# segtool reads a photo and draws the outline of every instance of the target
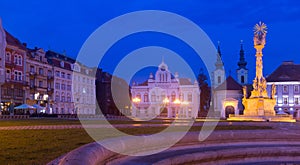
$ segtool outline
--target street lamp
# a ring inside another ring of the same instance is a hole
[[[178,114],[180,110],[181,101],[178,99],[177,99],[173,101],[173,105],[174,103],[176,107],[176,118],[178,118]]]
[[[138,109],[139,110],[138,104],[142,101],[141,100],[139,97],[136,97],[132,99],[132,101]],[[133,108],[133,110],[132,115],[136,117],[136,108]]]

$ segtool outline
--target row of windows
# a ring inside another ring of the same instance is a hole
[[[94,83],[93,79],[91,79],[79,76],[74,75],[74,79],[75,81],[84,83],[91,84],[93,85]]]
[[[36,71],[35,66],[32,66],[31,64],[30,68],[29,72],[30,70],[30,73],[36,73]],[[40,75],[44,75],[44,68],[38,68],[38,74]],[[48,75],[47,73],[48,76],[52,76],[52,71],[50,70],[48,70]]]
[[[151,94],[151,102],[155,102],[159,100],[158,98],[160,97],[156,96],[153,92],[153,94]],[[145,93],[143,97],[144,97],[144,102],[149,102],[149,98],[148,93]],[[171,100],[169,101],[174,102],[176,99],[176,94],[173,92],[171,95]],[[192,95],[190,92],[187,96],[187,100],[188,102],[192,102]],[[184,97],[182,93],[179,94],[179,99],[180,101],[184,101]],[[165,93],[164,95],[163,93],[161,96],[161,101],[163,101],[166,97]],[[140,99],[141,99],[141,94],[139,93],[135,96]]]
[[[288,97],[284,97],[283,99],[283,103],[284,105],[288,105],[289,104],[288,99],[289,101]],[[294,99],[294,104],[299,105],[299,99],[300,98],[296,97]]]
[[[61,97],[58,95],[55,96],[55,101],[58,102],[71,102],[71,98],[69,95],[68,97],[62,96]]]
[[[67,78],[67,79],[71,79],[71,74],[67,74],[64,72],[56,71],[55,74],[56,77]]]
[[[289,86],[288,85],[284,85],[283,88],[283,93],[288,93],[289,91]],[[294,85],[294,92],[297,93],[299,92],[299,85]]]
[[[15,97],[15,96],[19,97],[23,97],[24,92],[23,91],[22,89],[18,89],[14,88],[16,89],[7,88],[3,88],[2,94],[4,95],[11,96]]]
[[[6,72],[6,79],[12,79],[16,81],[22,81],[23,77],[22,79],[22,72],[20,71],[14,71],[13,75],[11,72],[11,70],[7,69]]]
[[[14,64],[22,66],[22,59],[23,59],[21,55],[16,55],[18,54],[14,55],[14,62],[13,60]],[[12,61],[11,58],[11,54],[8,52],[7,51],[6,56],[5,58],[6,62],[10,63]]]
[[[60,89],[62,90],[66,90],[71,91],[71,85],[61,84],[59,83],[55,83],[55,89],[61,90]]]

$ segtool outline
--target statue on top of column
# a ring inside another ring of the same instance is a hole
[[[257,45],[265,45],[266,40],[265,42],[265,40],[267,31],[267,27],[265,23],[263,23],[260,21],[259,23],[254,26],[254,44]]]

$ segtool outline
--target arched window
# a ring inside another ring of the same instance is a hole
[[[148,93],[145,93],[144,96],[144,102],[149,102],[148,95]]]
[[[156,96],[154,92],[152,92],[151,95],[151,102],[156,102]]]
[[[188,102],[192,102],[192,94],[190,93],[188,93]]]
[[[11,54],[8,52],[6,52],[6,56],[5,59],[7,63],[10,63],[11,61]]]
[[[18,64],[21,65],[22,65],[22,56],[19,55],[18,58]]]
[[[135,96],[140,99],[141,99],[141,94],[139,93]]]
[[[180,93],[179,96],[180,101],[184,101],[184,98],[182,93]]]
[[[22,81],[22,73],[20,71],[18,74],[18,80],[21,81]]]
[[[171,95],[171,102],[174,102],[176,98],[176,93],[173,91]]]

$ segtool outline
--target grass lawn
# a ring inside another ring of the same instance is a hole
[[[24,126],[43,125],[72,125],[81,124],[79,120],[77,119],[69,119],[71,120],[65,119],[58,119],[54,118],[54,119],[47,118],[45,119],[28,119],[10,120],[0,120],[0,127],[3,126]],[[121,120],[110,120],[108,121],[112,124],[142,124],[147,123],[156,124],[169,123],[172,121],[159,121],[161,120],[155,121],[139,121]],[[93,124],[99,124],[103,123],[104,125],[104,121],[100,120],[85,120],[86,123]]]
[[[0,131],[0,164],[45,164],[54,159],[78,147],[83,145],[94,141],[85,131],[84,129],[66,129],[64,130],[4,130]],[[166,127],[151,127],[147,128],[139,127],[132,128],[118,128],[122,131],[133,135],[150,134],[162,131]],[[271,129],[271,127],[263,126],[252,126],[238,125],[224,126],[221,125],[216,127],[216,130],[242,130],[265,129]],[[111,136],[108,129],[102,128],[96,130],[108,138]],[[199,131],[202,127],[195,127],[190,128],[190,131]],[[34,123],[38,121],[33,121],[35,122],[27,124],[34,124],[43,125],[40,123]],[[183,128],[178,127],[175,131],[179,131]],[[63,124],[58,121],[54,121],[60,124]],[[75,121],[67,121],[70,122],[77,122]],[[46,120],[44,124],[48,123]],[[19,122],[25,122],[24,120]]]

